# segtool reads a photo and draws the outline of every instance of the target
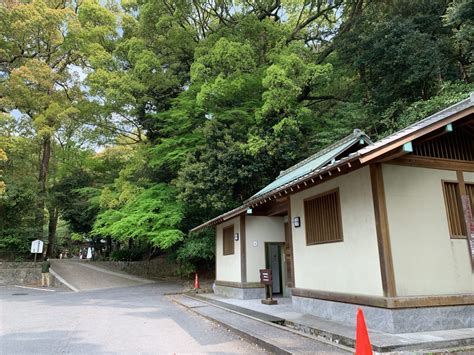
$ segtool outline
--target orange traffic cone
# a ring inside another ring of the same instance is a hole
[[[356,337],[356,348],[355,355],[371,355],[373,354],[371,345],[362,309],[360,307],[357,314]]]
[[[195,276],[194,287],[195,289],[199,289],[200,288],[199,281],[198,273],[196,271]]]

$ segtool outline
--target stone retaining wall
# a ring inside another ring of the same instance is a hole
[[[0,262],[0,285],[23,285],[32,284],[40,280],[41,282],[41,262],[34,263],[32,262]]]
[[[41,286],[41,262],[4,262],[0,262],[0,285],[3,286],[23,285],[34,286]],[[50,273],[50,286],[57,288],[65,288],[65,286]]]
[[[93,262],[95,265],[109,269],[122,271],[134,275],[139,276],[159,278],[176,278],[178,275],[179,264],[169,260],[164,256],[152,259],[150,262],[144,261],[99,261]]]

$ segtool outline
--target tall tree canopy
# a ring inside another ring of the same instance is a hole
[[[20,115],[3,119],[1,147],[9,159],[0,161],[6,186],[0,205],[1,216],[15,216],[18,227],[36,226],[38,234],[48,213],[50,231],[59,217],[66,221],[71,231],[92,238],[135,242],[171,252],[184,263],[212,259],[212,238],[205,234],[189,237],[189,228],[237,205],[271,181],[282,170],[359,127],[376,139],[467,96],[473,89],[473,4],[467,0],[376,1],[366,0],[310,0],[212,1],[124,0],[120,2],[35,0],[19,2],[11,1],[0,6],[0,107],[7,115],[15,108]],[[12,225],[0,222],[2,236],[12,236]],[[36,205],[36,219],[23,206]]]

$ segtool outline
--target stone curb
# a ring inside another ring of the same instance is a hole
[[[244,332],[224,322],[218,320],[209,316],[201,314],[192,308],[187,306],[175,299],[171,300],[176,304],[177,304],[189,310],[199,316],[203,317],[208,320],[232,331],[242,338],[248,341],[252,342],[266,350],[270,351],[275,354],[281,354],[288,355],[292,353],[285,350],[281,348],[276,346],[273,344],[258,337],[252,335],[246,332]],[[187,296],[184,293],[183,296]]]
[[[324,338],[315,336],[295,330],[291,328],[278,324],[260,319],[247,314],[241,313],[237,311],[215,304],[209,302],[204,298],[198,295],[192,294],[183,294],[182,296],[204,303],[209,306],[222,309],[224,310],[253,320],[294,334],[298,336],[329,345],[335,348],[338,348],[346,352],[352,352],[355,350],[340,343],[329,341]],[[239,334],[243,333],[253,341],[268,350],[280,354],[292,354],[292,353],[271,343],[266,341],[251,334],[245,333],[238,329],[235,330]],[[228,324],[202,314],[198,312],[191,307],[186,306],[178,301],[174,300],[181,305],[204,317],[234,330],[232,326]]]
[[[342,349],[354,351],[355,347],[355,339],[347,336],[332,333],[324,331],[291,321],[285,320],[285,326],[281,326],[273,323],[264,321],[225,307],[224,305],[218,305],[211,302],[207,302],[206,298],[199,295],[191,294],[184,294],[189,298],[203,302],[211,306],[217,307],[269,324],[276,326],[299,335],[305,336],[318,341],[324,342],[330,345],[342,348]],[[387,354],[397,352],[409,352],[413,351],[424,352],[441,352],[441,353],[464,349],[473,350],[474,342],[474,337],[461,339],[451,340],[444,340],[432,341],[428,343],[416,342],[405,344],[380,346],[372,344],[372,348],[374,352]]]
[[[80,291],[69,283],[57,273],[51,268],[50,267],[50,272],[56,279],[59,282],[69,289],[74,292],[78,292]]]

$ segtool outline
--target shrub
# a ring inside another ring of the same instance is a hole
[[[144,255],[144,251],[141,249],[120,249],[122,250],[117,250],[112,252],[110,256],[111,260],[114,261],[138,261],[142,260]]]

